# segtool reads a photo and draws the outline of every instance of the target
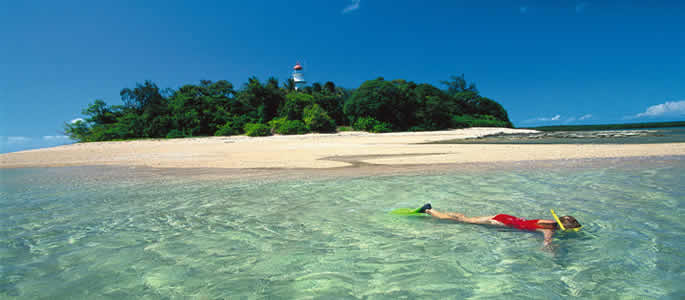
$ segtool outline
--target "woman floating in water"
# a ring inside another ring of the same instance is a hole
[[[574,217],[570,216],[557,217],[553,210],[551,210],[555,220],[539,219],[527,220],[504,214],[500,214],[493,216],[468,217],[463,214],[454,212],[441,212],[432,208],[430,204],[426,204],[416,212],[428,214],[438,219],[451,220],[467,223],[489,225],[493,225],[510,227],[522,230],[535,231],[543,232],[544,238],[544,245],[549,245],[555,230],[574,231],[578,231],[582,226]]]

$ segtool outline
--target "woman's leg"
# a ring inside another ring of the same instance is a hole
[[[503,224],[492,219],[496,216],[488,216],[468,217],[463,214],[454,212],[441,212],[434,209],[428,209],[424,212],[436,218],[441,219],[448,220],[452,220],[460,222],[476,224],[495,225],[501,225]]]

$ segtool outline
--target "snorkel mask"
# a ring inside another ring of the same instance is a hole
[[[582,227],[582,226],[574,228],[570,228],[568,229],[564,227],[564,226],[557,215],[555,213],[553,209],[550,209],[550,211],[560,228],[565,232],[578,232]]]

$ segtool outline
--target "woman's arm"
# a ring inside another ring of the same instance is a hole
[[[547,246],[551,244],[553,235],[554,234],[554,230],[548,229],[540,229],[543,231],[544,237],[544,246]]]

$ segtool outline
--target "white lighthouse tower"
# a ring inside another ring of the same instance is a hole
[[[292,78],[294,82],[295,86],[295,90],[298,90],[303,87],[306,83],[306,82],[304,78],[303,69],[302,65],[298,62],[293,68],[294,70],[292,74]]]

